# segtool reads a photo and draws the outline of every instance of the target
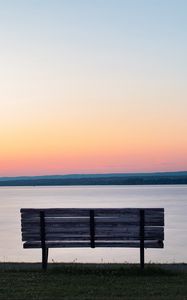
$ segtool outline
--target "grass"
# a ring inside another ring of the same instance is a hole
[[[168,300],[179,299],[177,300],[187,299],[187,270],[180,271],[164,269],[156,265],[147,265],[142,273],[138,266],[132,265],[111,264],[107,265],[75,264],[56,264],[50,265],[47,272],[43,272],[38,264],[0,264],[0,299],[7,300],[19,299],[21,300],[28,299],[32,300],[36,299],[45,300],[67,300],[93,300],[100,299],[104,300],[133,299],[143,300],[150,299]]]

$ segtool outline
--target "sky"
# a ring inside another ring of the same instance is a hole
[[[187,0],[43,0],[0,0],[0,172],[0,176],[11,176],[80,173],[150,172],[187,170],[187,20],[186,16]]]

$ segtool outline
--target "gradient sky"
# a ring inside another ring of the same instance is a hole
[[[167,171],[187,170],[187,17],[187,0],[177,0],[24,0],[0,0],[0,170],[0,176],[34,175],[76,173]]]

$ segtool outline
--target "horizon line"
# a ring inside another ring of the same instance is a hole
[[[0,176],[0,179],[17,178],[27,178],[40,177],[44,177],[65,176],[81,176],[98,175],[126,175],[149,174],[156,174],[173,173],[183,173],[187,172],[187,170],[179,170],[175,171],[155,171],[147,172],[143,171],[137,172],[112,172],[94,173],[73,173],[57,174],[33,175],[26,175],[8,176]]]

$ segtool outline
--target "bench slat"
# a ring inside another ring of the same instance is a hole
[[[139,224],[140,220],[140,216],[138,215],[130,215],[132,216],[112,217],[107,217],[103,218],[99,217],[95,217],[95,222],[96,224],[103,223],[121,223],[125,224],[134,225]],[[46,217],[45,219],[45,223],[48,224],[64,224],[81,223],[87,223],[91,222],[89,218],[58,218]],[[145,226],[163,226],[164,224],[164,218],[162,217],[153,217],[145,216]],[[24,218],[21,220],[21,224],[26,226],[27,225],[32,224],[32,226],[39,226],[40,222],[40,218]]]
[[[95,217],[110,216],[122,216],[128,214],[139,214],[140,209],[138,208],[87,208],[83,209],[79,208],[60,208],[38,209],[34,209],[24,208],[26,209],[21,209],[21,211],[22,217],[26,216],[39,217],[40,211],[44,211],[46,216],[51,217],[61,215],[59,216],[70,217],[88,217],[91,209],[93,209],[95,214]],[[162,208],[144,208],[145,212],[145,215],[154,215],[154,216],[158,215],[163,215],[164,213],[164,209]]]
[[[88,230],[89,228],[89,222],[88,224],[82,223],[77,223],[73,224],[63,224],[63,227],[62,224],[46,224],[45,228],[46,232],[65,231],[69,231],[77,229],[84,230]],[[134,225],[119,223],[115,223],[111,224],[110,223],[106,224],[98,223],[100,224],[95,224],[95,227],[96,231],[103,230],[112,230],[116,231],[120,230],[124,232],[134,231],[139,230],[139,228],[138,224]],[[40,226],[32,226],[32,224],[28,224],[21,227],[22,232],[40,232]],[[145,226],[145,232],[151,230],[156,231],[160,229],[165,227],[161,226]]]
[[[56,228],[52,226],[47,229],[46,233],[62,233],[71,234],[69,233],[78,234],[88,234],[90,233],[90,229],[87,227],[82,227],[66,228],[58,227]],[[22,234],[27,233],[40,234],[40,228],[34,228],[30,227],[25,230],[26,229],[22,229]]]
[[[53,235],[50,237],[51,236],[47,236],[46,241],[90,241],[90,237],[86,235],[78,236],[72,236],[74,237],[68,236],[63,236]],[[121,235],[111,237],[106,235],[102,235],[104,236],[97,236],[95,237],[95,241],[117,241],[136,240],[138,239],[132,236],[126,237],[125,237]],[[39,236],[31,235],[29,236],[27,235],[22,238],[22,241],[31,241],[33,242],[40,241],[40,237]],[[162,237],[161,234],[159,239],[157,235],[158,240],[164,240],[163,235]],[[146,238],[146,240],[151,240],[154,238],[152,237],[150,238]]]
[[[116,237],[122,237],[128,239],[139,239],[140,234],[140,230],[138,226],[130,226],[127,228],[118,225],[116,227],[109,225],[106,227],[100,227],[96,226],[95,229],[95,239],[97,239],[97,236],[107,236],[108,239],[112,239]],[[74,231],[73,228],[70,230],[63,228],[53,228],[52,226],[48,228],[46,226],[46,241],[50,237],[51,240],[54,240],[58,238],[59,240],[63,240],[63,238],[69,234],[73,234],[74,235],[74,239],[76,239],[76,236],[80,237],[79,236],[87,234],[88,237],[90,234],[89,228],[84,227],[82,228],[77,228],[77,231]],[[144,236],[145,234],[145,240],[148,239],[156,239],[163,240],[164,238],[164,228],[162,227],[147,227],[146,226]],[[40,231],[35,231],[31,227],[30,230],[22,232],[22,240],[26,241],[28,237],[29,238],[32,239],[36,238],[36,240],[40,240]]]
[[[127,224],[122,222],[104,223],[101,222],[97,223],[96,221],[95,226],[95,228],[99,230],[100,229],[109,229],[111,228],[115,230],[122,229],[125,231],[127,231],[140,228],[139,227],[139,223],[133,224]],[[45,227],[46,231],[53,229],[56,230],[56,229],[67,230],[73,230],[77,228],[80,228],[89,229],[89,222],[84,222],[80,223],[49,223],[45,224]],[[25,224],[21,226],[21,230],[24,231],[40,231],[40,224],[38,223],[37,225],[29,224]],[[163,226],[145,226],[145,230],[149,230],[149,228],[156,230],[161,227],[163,228]]]
[[[140,209],[144,209],[145,211],[164,212],[164,208],[98,208],[93,207],[89,208],[21,208],[20,211],[21,213],[28,212],[28,213],[35,212],[45,211],[46,212],[63,212],[61,213],[68,212],[88,212],[93,209],[95,211],[110,212],[108,211],[113,212],[115,213],[120,210],[120,211],[122,210],[125,212],[139,211]]]
[[[46,242],[46,247],[51,248],[77,248],[90,247],[90,242]],[[95,247],[120,247],[128,247],[135,248],[140,247],[140,243],[139,241],[131,242],[133,241],[127,242],[97,242],[96,240],[95,245]],[[159,241],[145,241],[145,248],[163,248],[163,242]],[[24,248],[41,248],[41,243],[39,242],[27,242],[23,244]]]

